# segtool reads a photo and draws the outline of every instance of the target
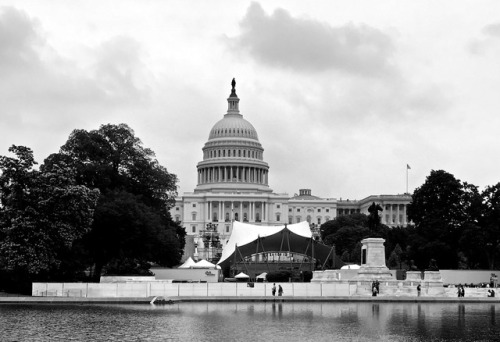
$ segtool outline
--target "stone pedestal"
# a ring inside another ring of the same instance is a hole
[[[384,244],[385,240],[381,238],[368,238],[361,241],[362,245],[362,263],[355,280],[394,280],[393,276],[385,264],[385,251]]]
[[[442,279],[441,275],[439,271],[425,271],[424,274],[424,281],[429,282],[441,282],[442,284]]]
[[[422,272],[418,271],[407,271],[406,274],[406,281],[418,281],[418,282],[422,281]]]
[[[339,270],[325,270],[323,271],[314,271],[313,273],[313,277],[310,282],[335,282],[340,280],[340,275],[338,271]]]

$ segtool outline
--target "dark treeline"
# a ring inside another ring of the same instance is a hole
[[[494,269],[500,266],[500,183],[487,187],[481,193],[476,186],[457,180],[453,175],[441,170],[431,172],[423,185],[415,190],[407,210],[408,218],[414,223],[405,228],[401,227],[390,228],[379,223],[372,225],[378,218],[378,213],[360,214],[341,216],[322,225],[321,230],[323,241],[328,244],[335,244],[337,252],[343,261],[360,263],[360,240],[369,237],[381,237],[385,239],[387,266],[394,268],[408,268],[412,263],[419,269],[423,270],[427,268],[431,259],[435,259],[439,267],[445,269]]]
[[[58,153],[50,155],[36,170],[32,149],[22,146],[12,146],[9,150],[14,157],[0,156],[0,290],[30,292],[31,281],[98,281],[101,274],[150,274],[151,263],[172,267],[180,262],[185,242],[185,229],[171,219],[169,210],[175,203],[177,178],[157,162],[153,151],[143,147],[141,142],[126,124],[114,125],[103,125],[97,131],[74,130]]]

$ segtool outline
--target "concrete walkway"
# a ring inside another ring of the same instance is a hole
[[[218,297],[182,297],[164,298],[167,304],[185,302],[291,302],[362,302],[395,303],[399,302],[414,303],[491,303],[500,304],[500,297],[465,297],[461,298],[455,297],[437,297],[379,296],[375,297],[367,296],[333,297],[238,297],[228,297],[220,296]],[[18,297],[0,297],[0,305],[3,304],[149,304],[154,297],[147,298],[141,297],[119,297],[97,298],[69,297],[41,297],[22,296]],[[164,304],[159,296],[157,304]]]

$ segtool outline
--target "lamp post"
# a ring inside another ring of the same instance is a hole
[[[217,224],[211,223],[206,223],[206,229],[200,231],[200,236],[202,239],[205,251],[206,251],[207,260],[215,264],[220,258],[220,248],[221,250],[220,234],[217,230]]]

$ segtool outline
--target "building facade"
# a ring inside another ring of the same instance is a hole
[[[409,194],[369,196],[359,201],[339,200],[332,198],[325,199],[312,195],[310,189],[300,189],[298,194],[291,197],[285,193],[275,193],[269,186],[269,166],[264,159],[264,149],[259,141],[257,132],[251,123],[244,119],[239,110],[239,101],[233,80],[231,93],[228,99],[227,113],[211,128],[208,140],[203,147],[203,160],[197,164],[197,185],[193,192],[188,192],[177,198],[175,206],[171,210],[172,217],[184,226],[188,235],[186,244],[185,257],[216,260],[222,248],[230,238],[233,220],[258,225],[281,225],[306,221],[310,223],[313,233],[317,235],[321,224],[341,215],[346,215],[358,212],[368,214],[368,207],[374,202],[380,204],[383,209],[381,222],[391,227],[407,225],[406,207],[412,198]]]

